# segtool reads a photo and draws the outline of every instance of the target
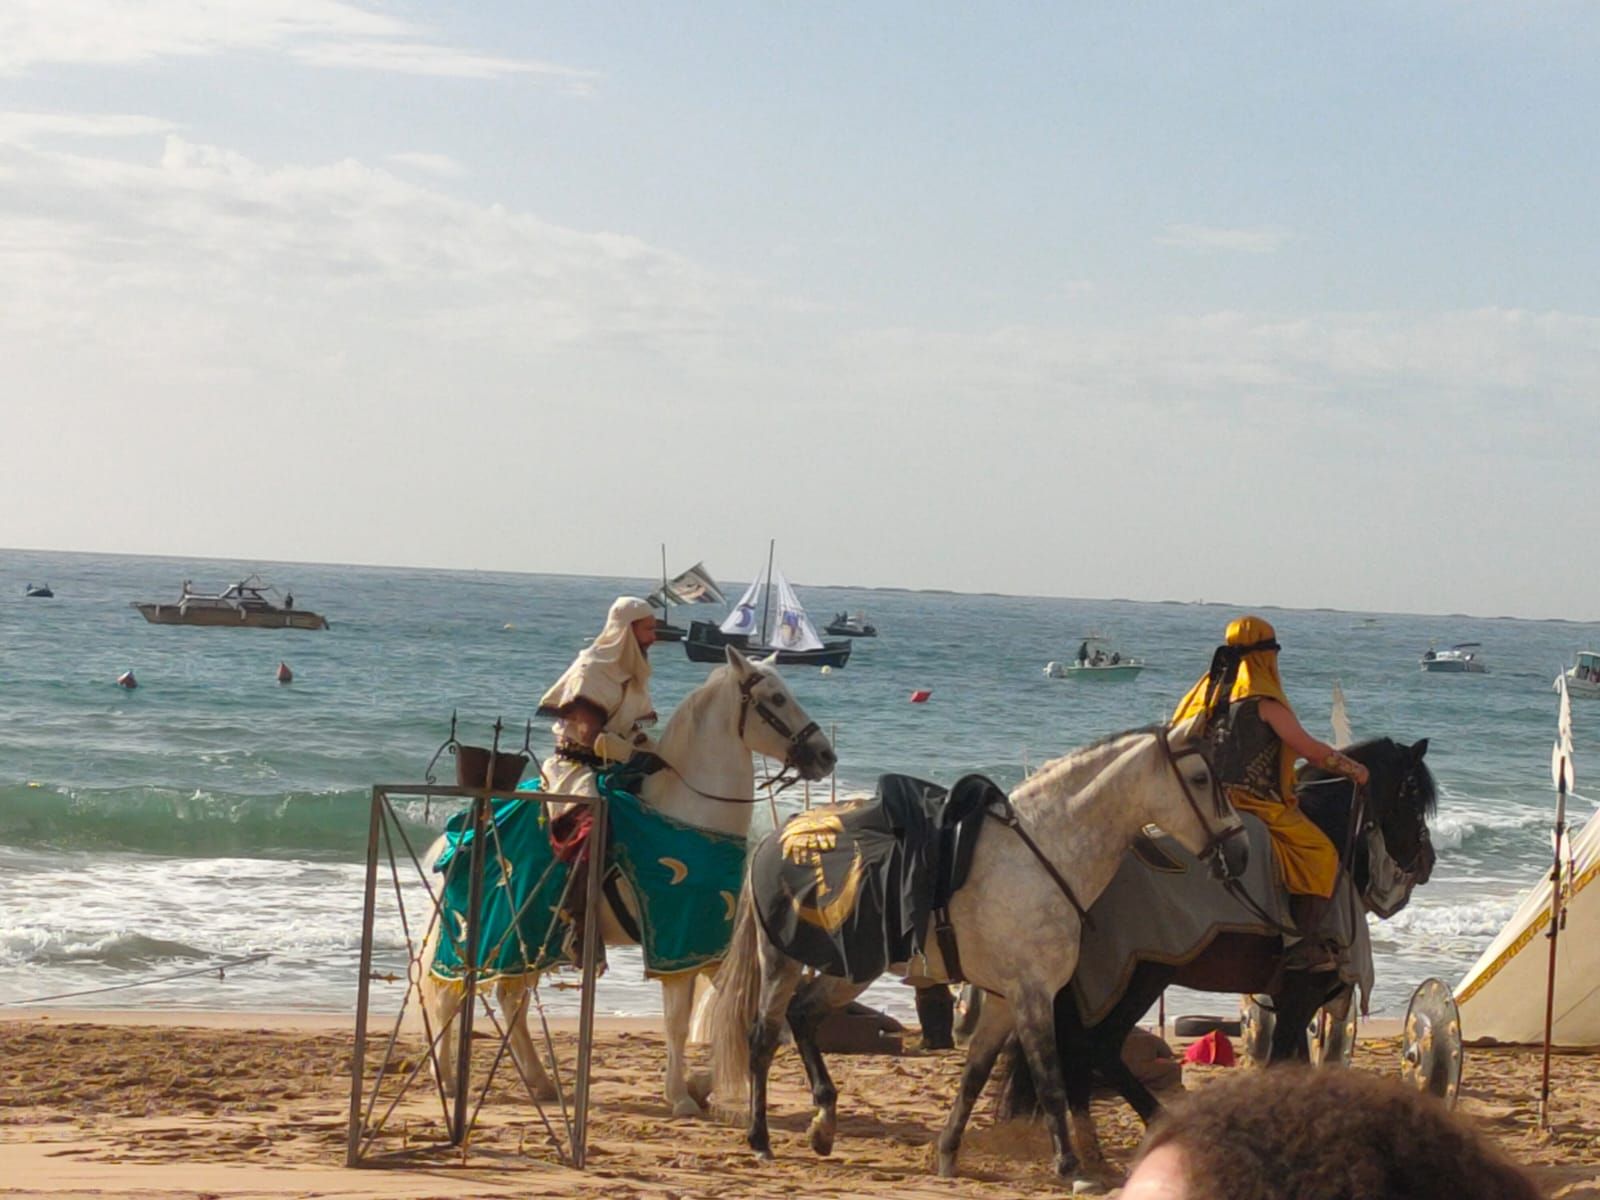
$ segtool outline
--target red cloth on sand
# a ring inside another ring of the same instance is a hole
[[[1235,1065],[1236,1059],[1234,1050],[1228,1037],[1219,1030],[1213,1030],[1191,1043],[1184,1053],[1184,1063],[1230,1067]]]

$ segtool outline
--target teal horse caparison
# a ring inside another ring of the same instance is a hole
[[[646,975],[661,976],[706,969],[719,963],[727,951],[747,854],[747,839],[688,826],[644,805],[624,784],[631,778],[625,767],[598,774],[595,781],[607,804],[606,872],[618,871],[634,894]],[[546,806],[531,800],[513,799],[496,802],[486,840],[479,938],[479,984],[540,972],[571,962],[562,950],[566,923],[559,913],[570,870],[552,851]],[[447,845],[433,868],[445,876],[440,912],[444,931],[430,970],[441,980],[459,982],[463,975],[470,882],[468,869],[450,869],[452,861],[470,849],[472,817],[469,809],[451,819],[446,828]],[[521,792],[539,791],[538,779],[519,786]]]

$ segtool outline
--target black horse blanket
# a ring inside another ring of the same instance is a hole
[[[882,974],[891,964],[908,961],[930,938],[931,915],[963,884],[987,806],[1006,797],[996,784],[978,774],[964,777],[947,791],[935,784],[905,776],[884,775],[871,799],[810,809],[795,816],[758,845],[751,860],[751,885],[757,914],[769,938],[789,956],[824,973],[865,984]]]

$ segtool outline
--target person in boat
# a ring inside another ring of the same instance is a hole
[[[538,714],[553,717],[556,751],[543,762],[544,779],[553,793],[596,796],[595,772],[609,762],[622,761],[654,747],[646,729],[658,720],[649,692],[651,669],[647,651],[655,640],[656,613],[645,600],[623,595],[612,603],[603,629],[539,701]],[[551,822],[551,837],[557,856],[572,866],[564,910],[571,925],[571,957],[578,962],[583,942],[589,835],[593,813],[584,806],[560,811]],[[604,968],[604,948],[598,967]]]
[[[1364,766],[1308,733],[1297,719],[1284,692],[1278,669],[1279,644],[1272,626],[1262,618],[1243,615],[1228,626],[1225,643],[1215,651],[1210,669],[1188,692],[1172,714],[1173,725],[1203,713],[1212,770],[1236,809],[1261,819],[1271,837],[1282,883],[1290,894],[1292,918],[1303,933],[1316,929],[1324,903],[1333,896],[1339,867],[1338,852],[1326,835],[1300,810],[1295,795],[1295,762],[1299,757],[1365,785],[1369,774]],[[1308,945],[1298,957],[1318,958]]]
[[[285,595],[284,606],[286,610],[292,610],[294,606],[294,599],[292,593],[286,593]]]
[[[1087,665],[1090,657],[1090,653],[1087,640],[1083,640],[1080,644],[1077,654],[1076,660],[1079,666]]]

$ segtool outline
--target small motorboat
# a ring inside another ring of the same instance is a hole
[[[1144,660],[1124,655],[1108,646],[1107,639],[1100,635],[1092,634],[1081,639],[1077,656],[1074,660],[1065,664],[1053,661],[1046,664],[1044,674],[1051,678],[1069,678],[1085,680],[1110,680],[1134,678],[1146,667]]]
[[[1478,655],[1482,645],[1476,642],[1458,643],[1444,651],[1436,651],[1431,647],[1424,653],[1420,661],[1420,670],[1431,673],[1469,673],[1486,674],[1489,670]]]
[[[864,613],[849,614],[845,612],[839,612],[825,627],[824,632],[830,636],[851,637],[878,637],[878,632],[875,626],[867,620]]]
[[[1591,698],[1600,698],[1600,652],[1586,650],[1578,653],[1575,665],[1563,673],[1569,694],[1576,697]],[[1552,686],[1559,688],[1562,677],[1558,677]]]
[[[253,575],[215,595],[194,592],[186,580],[178,601],[172,604],[136,603],[132,604],[151,624],[267,628],[328,629],[328,620],[322,615],[295,607],[292,594],[285,593],[280,604],[268,599],[267,592],[276,591],[258,577]]]
[[[30,583],[25,586],[24,596],[30,598],[53,598],[54,594],[48,584],[36,585]]]

